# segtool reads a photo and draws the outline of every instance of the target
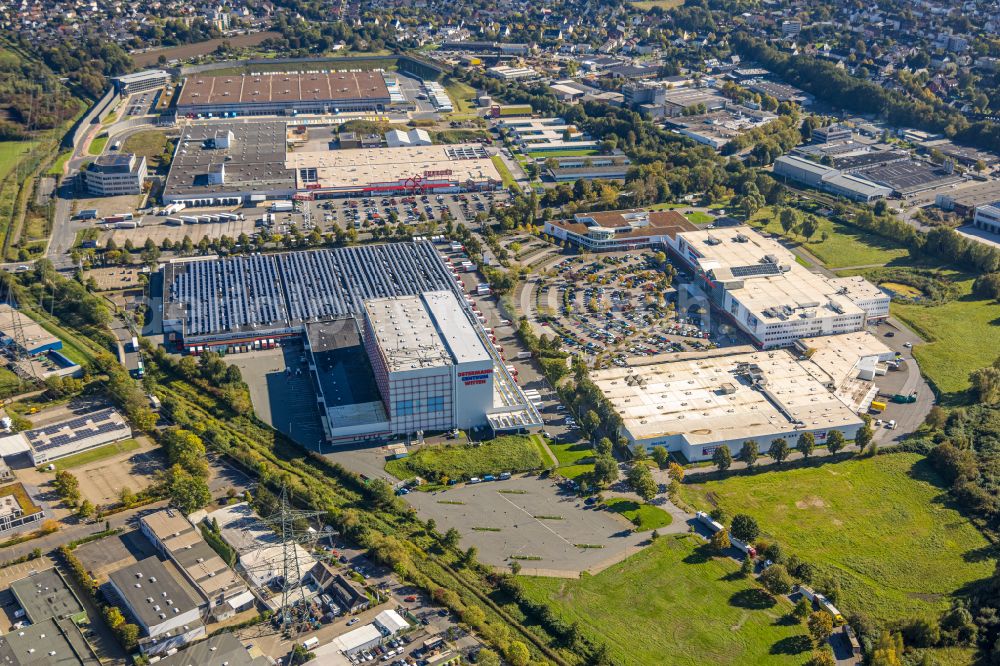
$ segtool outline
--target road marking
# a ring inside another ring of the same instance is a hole
[[[574,545],[560,534],[541,521],[536,518],[529,512],[506,497],[504,494],[497,492],[500,497],[519,510],[527,515],[538,524],[551,533],[563,541],[568,545]]]

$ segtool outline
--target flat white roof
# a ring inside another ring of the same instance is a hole
[[[463,363],[492,360],[466,312],[453,293],[449,291],[424,292],[423,298],[426,305],[456,363]]]
[[[759,319],[766,322],[773,322],[788,318],[787,314],[768,314],[770,309],[788,307],[801,314],[811,311],[828,315],[861,313],[862,309],[850,299],[850,291],[860,289],[859,285],[843,283],[808,270],[796,262],[794,255],[773,239],[767,238],[749,227],[743,226],[679,233],[678,237],[687,243],[699,256],[695,258],[687,251],[682,252],[687,259],[696,263],[706,274],[710,273],[716,280],[729,283],[728,292]]]
[[[378,641],[382,639],[383,635],[374,624],[366,624],[335,638],[331,643],[335,650],[343,652],[350,652],[367,645],[374,641]]]
[[[299,188],[308,184],[301,182],[299,169],[317,169],[317,181],[320,186],[336,188],[359,187],[416,177],[431,179],[444,178],[463,183],[470,180],[480,182],[490,179],[497,181],[502,180],[494,164],[488,157],[478,157],[470,159],[453,159],[452,155],[461,154],[465,151],[482,151],[480,144],[455,144],[451,145],[431,145],[329,150],[300,150],[286,153],[285,168],[294,169]]]
[[[592,373],[594,382],[622,417],[625,426],[635,439],[641,440],[682,434],[689,444],[707,444],[729,440],[774,437],[792,434],[798,429],[810,430],[860,424],[860,419],[823,384],[824,375],[814,364],[800,362],[785,350],[735,352],[717,349],[718,355],[706,354],[644,366],[600,370]],[[754,387],[741,371],[741,364],[756,365],[766,381],[766,393]]]
[[[393,609],[389,609],[379,613],[375,618],[375,623],[382,627],[393,635],[409,627],[408,623],[398,612]]]
[[[397,297],[367,300],[364,305],[378,344],[384,355],[390,372],[452,365],[452,358],[444,344],[433,321],[420,296]]]

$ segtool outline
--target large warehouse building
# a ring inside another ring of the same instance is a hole
[[[295,125],[290,128],[282,121],[195,124],[185,127],[177,145],[163,193],[164,203],[183,202],[191,206],[236,205],[261,199],[286,199],[295,195],[318,198],[388,194],[493,190],[502,187],[502,180],[487,151],[479,144],[425,145],[330,149],[337,136],[332,127]],[[291,140],[297,145],[292,152],[287,147]],[[343,146],[346,134],[341,134],[339,145]]]
[[[890,296],[862,277],[833,278],[811,272],[796,262],[793,254],[778,243],[745,226],[678,233],[669,240],[671,249],[692,269],[714,305],[761,348],[791,346],[800,338],[863,331],[868,321],[888,318]]]
[[[164,270],[164,326],[165,339],[190,353],[239,348],[304,334],[316,385],[318,404],[327,439],[338,444],[391,436],[489,425],[495,430],[515,430],[537,424],[540,419],[509,374],[457,287],[457,276],[428,241],[169,263]]]
[[[800,433],[811,432],[821,444],[832,430],[839,430],[850,441],[864,422],[823,383],[829,376],[810,362],[801,362],[787,351],[734,353],[731,348],[682,359],[643,366],[605,369],[593,372],[593,381],[622,417],[622,433],[633,444],[639,444],[648,449],[661,445],[691,461],[709,460],[719,446],[728,446],[735,457],[746,440],[756,441],[761,453],[766,453],[775,439],[783,438],[793,447]]]
[[[258,73],[243,75],[208,75],[194,74],[185,79],[177,105],[178,114],[187,116],[270,115],[282,114],[292,116],[301,113],[335,113],[347,111],[383,111],[389,106],[391,99],[384,72],[377,71],[315,71],[299,73],[290,72]]]

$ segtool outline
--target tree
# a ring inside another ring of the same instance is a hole
[[[871,426],[866,422],[857,432],[855,436],[855,443],[859,448],[860,450],[864,450],[869,444],[872,441],[873,433]]]
[[[207,477],[208,473],[207,456],[207,451],[202,439],[192,432],[186,429],[170,429],[163,433],[162,440],[171,464],[179,465],[192,475]]]
[[[785,439],[781,438],[777,438],[771,442],[771,445],[768,451],[768,455],[780,466],[784,460],[788,457],[789,451],[788,445]]]
[[[526,666],[530,663],[531,657],[530,652],[525,644],[519,641],[513,641],[506,646],[505,655],[508,662],[513,666]]]
[[[70,472],[63,470],[57,470],[53,484],[57,493],[66,503],[70,507],[76,506],[80,499],[79,482],[77,478]]]
[[[661,445],[653,446],[652,453],[652,458],[661,470],[669,465],[669,453],[665,447]]]
[[[595,460],[592,476],[595,484],[599,486],[605,486],[617,480],[618,476],[618,466],[614,459],[609,456],[598,456]]]
[[[745,463],[748,468],[752,468],[756,462],[759,456],[759,450],[757,442],[754,440],[746,440],[743,444],[739,456],[739,460],[744,463]]]
[[[723,445],[716,448],[713,454],[712,460],[720,472],[726,471],[732,465],[732,458],[729,446]]]
[[[713,534],[710,540],[711,547],[716,553],[721,553],[731,547],[731,541],[727,530],[721,529]]]
[[[481,648],[476,656],[475,664],[478,666],[501,666],[500,656],[494,651],[487,648]]]
[[[95,512],[95,507],[89,500],[85,499],[79,504],[76,514],[83,519],[87,519],[93,516]]]
[[[447,530],[442,539],[442,544],[447,548],[455,548],[459,542],[460,534],[457,529],[452,527]]]
[[[810,636],[817,647],[824,644],[833,631],[833,617],[826,611],[821,610],[811,613],[808,619],[807,624]]]
[[[900,634],[894,634],[887,630],[883,630],[878,639],[869,662],[871,666],[902,666],[903,662],[902,657],[904,649],[902,637]]]
[[[629,469],[627,477],[629,483],[632,488],[643,500],[648,501],[655,497],[658,487],[654,480],[648,467],[643,464],[640,463],[632,465]]]
[[[601,423],[599,415],[593,410],[588,410],[584,416],[582,425],[588,436],[592,436],[597,430]]]
[[[784,595],[789,593],[792,589],[793,581],[785,567],[780,564],[773,564],[763,571],[758,579],[761,585],[772,595]]]
[[[792,615],[801,623],[806,621],[812,612],[813,606],[811,602],[804,596],[800,596],[792,611]]]
[[[671,462],[668,468],[668,477],[674,481],[680,483],[684,478],[685,472],[683,467],[679,464],[675,462]]]
[[[731,521],[730,528],[733,537],[747,544],[751,544],[758,538],[760,531],[759,526],[754,518],[746,514],[736,514]]]
[[[786,235],[798,225],[797,215],[794,209],[786,207],[784,207],[779,214],[779,222],[782,229]]]
[[[1000,404],[1000,357],[992,365],[981,368],[972,372],[969,377],[970,382],[978,397],[979,402],[991,406]]]
[[[169,471],[168,493],[173,504],[179,508],[184,514],[189,514],[207,505],[211,500],[211,493],[204,478],[192,475],[179,464],[175,464]]]
[[[838,430],[833,430],[828,433],[826,440],[828,449],[832,456],[834,455],[844,448],[845,444],[845,439],[843,433]]]
[[[803,455],[804,458],[808,459],[815,447],[815,436],[810,432],[803,432],[799,437],[796,446],[796,450]]]
[[[835,657],[829,647],[828,647],[814,651],[810,658],[806,663],[805,666],[836,666],[837,662]]]
[[[743,559],[740,569],[740,574],[745,578],[749,577],[753,574],[754,568],[754,560],[748,556]]]
[[[602,437],[597,443],[595,449],[599,456],[611,456],[613,448],[613,443],[609,437]]]

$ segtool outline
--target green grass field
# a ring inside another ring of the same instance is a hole
[[[544,444],[537,435],[529,436],[504,436],[480,445],[451,445],[427,446],[402,459],[388,461],[385,467],[386,471],[400,479],[408,479],[418,476],[428,479],[444,477],[451,479],[466,480],[472,477],[505,472],[517,472],[535,470],[549,466],[551,462],[544,450]]]
[[[1000,308],[995,301],[974,298],[971,294],[972,278],[955,283],[961,291],[961,296],[944,304],[930,306],[893,302],[890,311],[919,333],[929,343],[916,345],[912,351],[923,372],[933,383],[946,403],[958,403],[969,399],[965,393],[969,388],[969,373],[993,363],[1000,349]]]
[[[756,664],[802,664],[812,650],[801,626],[783,620],[792,607],[786,602],[776,601],[759,592],[754,584],[737,576],[738,565],[731,559],[709,557],[701,539],[688,535],[663,537],[641,552],[595,576],[585,574],[578,580],[523,577],[519,579],[531,599],[550,604],[566,622],[576,622],[587,637],[608,644],[616,664],[639,666],[651,664],[693,665]]]
[[[54,176],[60,176],[63,174],[63,170],[66,163],[73,154],[69,151],[63,151],[57,158],[47,172],[47,175]]]
[[[707,224],[712,222],[715,218],[705,212],[699,211],[694,211],[684,216],[694,224]]]
[[[139,443],[133,439],[123,440],[123,441],[98,447],[55,461],[56,468],[62,470],[78,467],[105,459],[119,454],[133,451],[139,448]]]
[[[729,516],[742,511],[756,518],[765,534],[780,542],[787,550],[825,571],[836,571],[842,585],[841,611],[862,611],[879,620],[891,621],[916,615],[935,614],[950,604],[952,594],[968,583],[991,576],[994,563],[985,553],[990,542],[966,519],[947,505],[946,493],[927,461],[919,455],[901,453],[791,470],[730,477],[722,481],[683,485],[682,498],[690,505],[704,510],[718,504]]]
[[[167,138],[165,132],[158,130],[146,130],[132,135],[127,138],[122,149],[123,151],[145,156],[151,170],[163,166],[161,158],[167,143]]]
[[[593,468],[593,451],[587,443],[550,443],[549,447],[559,462],[557,473],[566,478],[574,479],[583,474],[590,472]]]
[[[802,247],[815,256],[829,268],[840,268],[854,266],[882,265],[909,256],[908,250],[876,235],[867,233],[852,227],[835,223],[823,217],[816,217],[821,221],[816,234],[808,241],[800,235],[792,233],[787,236],[794,243]],[[785,235],[771,207],[764,207],[753,216],[751,223],[758,228],[762,227],[770,233]],[[822,237],[824,230],[828,235],[827,241],[823,241]]]
[[[4,142],[0,142],[0,180],[6,177],[15,167],[17,163],[23,155],[31,150],[39,142],[35,141],[8,141]]]
[[[668,526],[672,521],[672,516],[661,508],[647,504],[642,504],[626,498],[610,498],[605,503],[607,510],[621,515],[634,524],[638,532],[649,531]]]
[[[5,397],[14,395],[20,391],[23,386],[21,381],[15,373],[6,368],[0,368],[0,396]]]
[[[102,154],[108,142],[109,137],[105,134],[94,138],[88,146],[88,153],[94,156],[98,156]]]
[[[447,79],[444,85],[447,92],[453,103],[454,114],[466,114],[474,112],[475,108],[476,90],[463,82],[452,79]]]
[[[505,187],[519,190],[518,185],[510,171],[499,155],[492,155],[491,160],[499,173],[502,182]]]

